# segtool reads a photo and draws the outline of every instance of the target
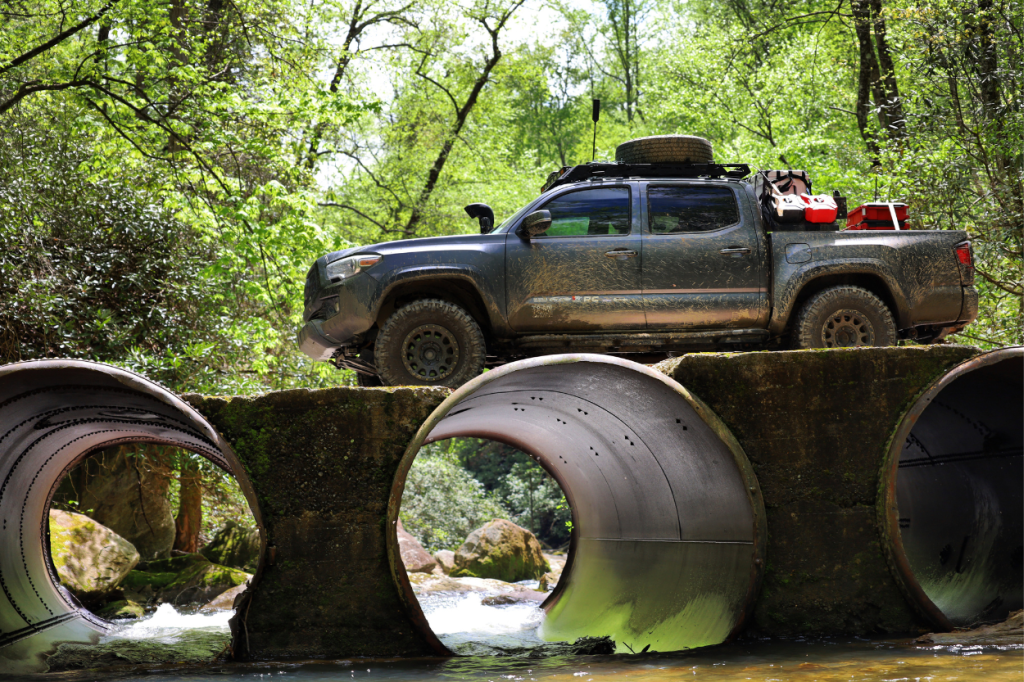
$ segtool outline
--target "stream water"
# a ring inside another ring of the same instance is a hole
[[[839,681],[1020,682],[1024,677],[1024,644],[1000,646],[918,645],[907,639],[835,639],[749,640],[690,652],[631,656],[584,656],[538,659],[506,658],[479,654],[540,644],[535,632],[543,613],[534,605],[483,606],[484,591],[456,593],[444,592],[420,594],[420,603],[434,631],[451,649],[467,655],[452,659],[369,659],[249,664],[218,664],[204,669],[163,667],[146,671],[61,674],[72,679],[107,680],[143,678],[150,682],[201,680],[293,680],[297,682],[343,681],[377,682],[446,682],[460,680],[479,682],[655,682],[685,679],[704,682],[762,681],[767,682]],[[227,633],[228,611],[206,615],[181,615],[165,604],[144,619],[127,624],[106,639],[124,638],[171,642],[196,630]]]

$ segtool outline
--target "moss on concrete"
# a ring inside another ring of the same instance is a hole
[[[661,363],[656,368],[675,379],[710,406],[733,432],[755,469],[764,498],[769,538],[762,590],[755,609],[753,626],[763,633],[772,635],[906,633],[926,627],[899,591],[889,571],[882,548],[883,537],[877,523],[876,504],[879,476],[893,431],[919,394],[932,382],[954,366],[978,354],[978,349],[954,346],[721,354],[692,354]]]
[[[446,389],[415,388],[371,389],[342,388],[318,391],[294,390],[242,398],[185,397],[231,442],[253,484],[266,528],[270,554],[256,585],[244,617],[245,627],[236,626],[236,635],[248,636],[248,655],[252,658],[288,657],[426,655],[434,653],[412,624],[391,577],[386,550],[385,530],[388,500],[398,464],[413,434],[449,393]]]

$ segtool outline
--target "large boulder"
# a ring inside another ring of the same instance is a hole
[[[507,520],[496,519],[471,533],[455,553],[455,568],[450,574],[454,577],[467,577],[490,578],[511,582],[530,579],[538,579],[551,569],[544,556],[540,544],[531,532]]]
[[[397,527],[397,533],[401,559],[408,573],[432,573],[437,567],[437,562],[422,546],[414,537],[406,531],[399,519]]]
[[[75,507],[133,544],[143,561],[169,556],[174,542],[175,532],[174,513],[167,494],[171,471],[168,461],[168,448],[156,445],[139,445],[133,444],[104,450],[87,458],[64,479],[55,494],[54,502],[70,505],[73,501]]]
[[[227,590],[246,583],[252,575],[239,570],[214,564],[200,553],[191,554],[148,562],[140,565],[138,570],[131,571],[125,578],[122,584],[125,595],[138,601],[164,602],[180,606],[205,604]]]
[[[84,515],[60,510],[49,510],[49,522],[51,555],[62,584],[86,605],[95,604],[111,594],[139,562],[139,554],[132,544],[107,527]]]
[[[455,566],[454,562],[455,554],[452,550],[440,550],[433,555],[433,556],[442,572],[449,575]]]
[[[218,531],[210,542],[200,550],[201,554],[215,564],[244,570],[248,572],[255,572],[259,557],[260,547],[260,538],[257,528],[249,527],[235,521],[230,520]]]

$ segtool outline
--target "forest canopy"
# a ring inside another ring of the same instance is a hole
[[[913,229],[966,229],[975,245],[982,318],[953,339],[989,348],[1022,343],[1022,86],[1024,55],[1021,5],[1012,0],[460,0],[25,0],[0,7],[0,362],[66,355],[119,363],[181,390],[240,392],[352,382],[350,374],[309,362],[295,347],[305,271],[321,253],[358,244],[473,231],[461,207],[484,200],[503,218],[535,195],[551,169],[592,159],[591,98],[604,103],[595,155],[610,160],[621,141],[648,134],[692,133],[712,140],[717,160],[767,168],[806,168],[821,190],[840,189],[854,205],[877,196],[909,203]]]

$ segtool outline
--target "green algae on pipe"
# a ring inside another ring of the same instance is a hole
[[[759,584],[765,541],[764,511],[757,482],[742,450],[710,409],[677,383],[643,365],[608,356],[566,355],[520,361],[486,373],[455,392],[429,418],[407,450],[396,477],[389,510],[392,569],[417,623],[431,637],[397,555],[394,531],[406,472],[422,444],[454,437],[478,437],[505,442],[530,454],[559,482],[573,510],[573,534],[570,557],[558,587],[544,604],[548,614],[539,632],[547,641],[571,641],[583,636],[611,636],[621,651],[675,651],[720,643],[738,632],[752,607]]]

